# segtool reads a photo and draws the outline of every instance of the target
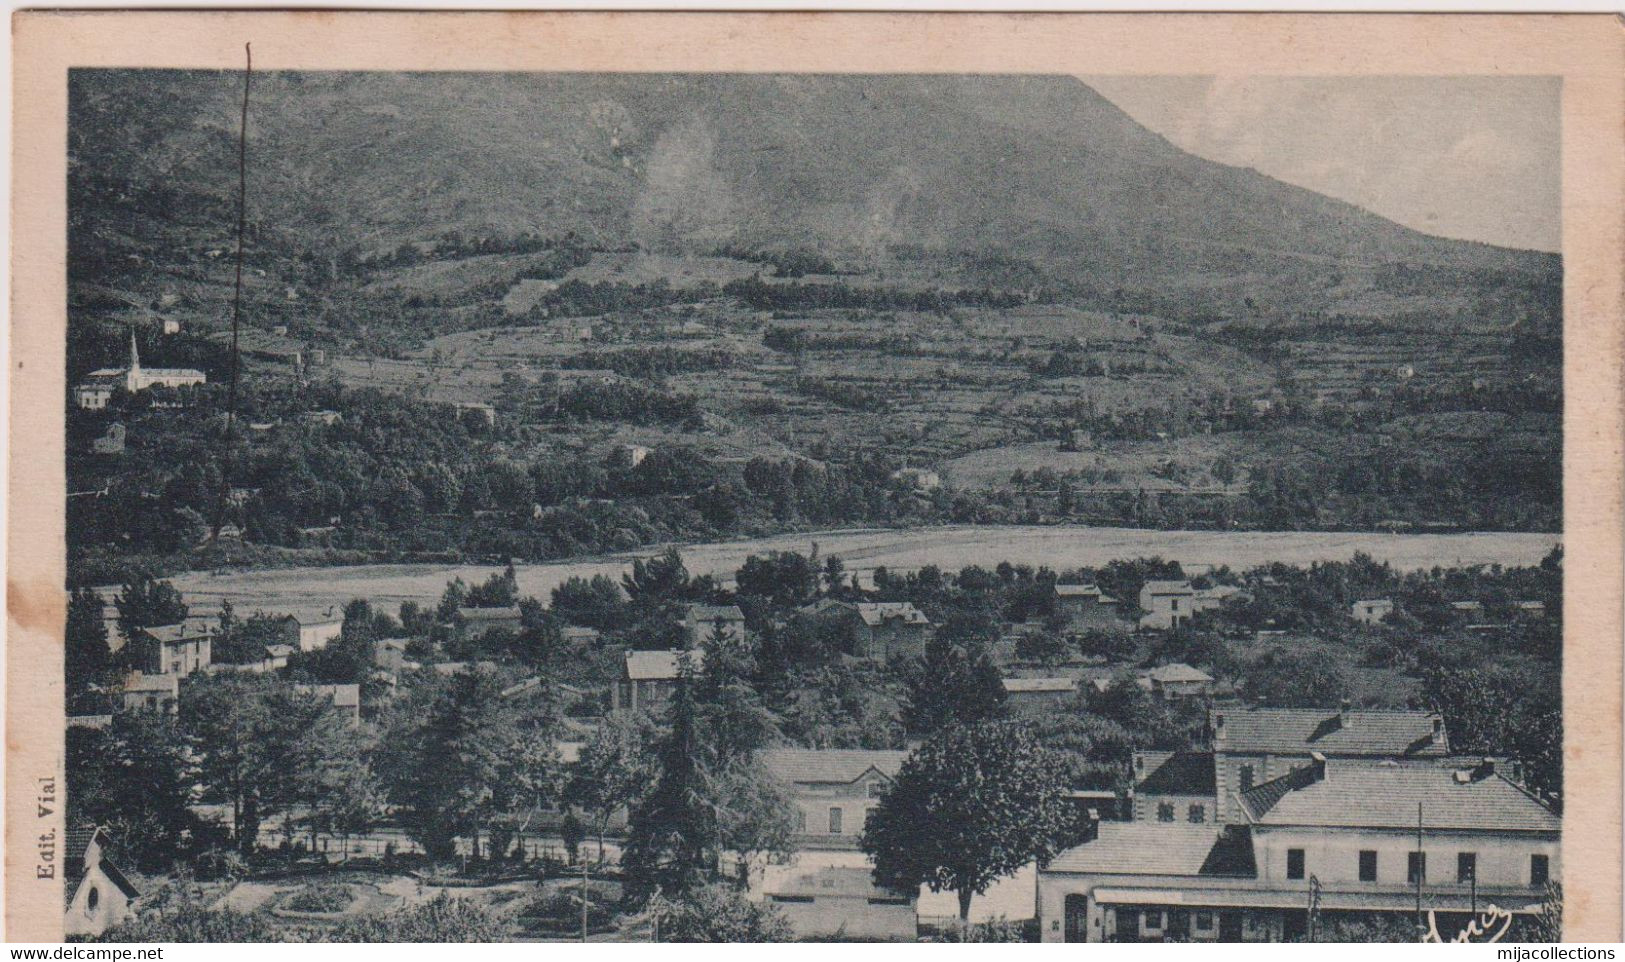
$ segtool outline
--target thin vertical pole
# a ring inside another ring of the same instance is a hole
[[[1418,801],[1418,812],[1416,842],[1417,862],[1414,880],[1415,890],[1415,923],[1417,928],[1418,936],[1424,931],[1422,919],[1422,879],[1425,868],[1425,856],[1423,852],[1423,803]]]
[[[245,42],[245,66],[239,142],[239,204],[235,259],[235,275],[231,330],[231,352],[228,388],[227,416],[221,484],[213,532],[216,542],[223,525],[231,481],[235,419],[239,373],[239,333],[242,305],[244,254],[246,227],[246,141],[252,70],[251,44]]]

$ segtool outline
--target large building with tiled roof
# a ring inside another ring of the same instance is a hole
[[[1246,790],[1238,799],[1241,821],[1223,825],[1146,821],[1100,823],[1096,837],[1057,856],[1039,875],[1040,922],[1044,941],[1262,941],[1301,938],[1308,927],[1311,900],[1320,923],[1349,913],[1397,915],[1410,923],[1435,912],[1442,933],[1458,931],[1471,914],[1492,904],[1516,917],[1541,912],[1550,882],[1560,879],[1560,819],[1541,801],[1518,785],[1497,762],[1488,759],[1328,757],[1315,753],[1308,764]]]
[[[1260,709],[1214,710],[1210,715],[1220,819],[1231,824],[1243,820],[1238,798],[1244,791],[1308,765],[1314,754],[1329,758],[1352,758],[1417,760],[1441,758],[1449,754],[1448,739],[1442,717],[1422,711],[1381,711],[1353,710],[1346,704],[1339,709]]]

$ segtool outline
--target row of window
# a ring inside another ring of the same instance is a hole
[[[1188,806],[1187,813],[1187,821],[1196,824],[1204,823],[1206,819],[1205,804],[1193,803]],[[1159,822],[1174,822],[1176,813],[1174,803],[1158,803],[1157,816]]]
[[[1360,881],[1375,882],[1378,877],[1378,852],[1374,850],[1361,850],[1358,854],[1358,877]],[[1463,884],[1475,881],[1477,873],[1477,852],[1459,852],[1457,856],[1456,881]],[[1532,854],[1530,858],[1529,885],[1543,887],[1550,879],[1549,856],[1542,854]],[[1407,852],[1407,882],[1413,884],[1427,881],[1426,852]],[[1305,850],[1300,848],[1287,849],[1287,879],[1305,879],[1306,865]]]
[[[1191,916],[1194,928],[1198,931],[1211,931],[1214,927],[1215,913],[1208,911],[1195,911]],[[1143,924],[1146,929],[1162,929],[1164,925],[1164,913],[1160,910],[1146,910],[1143,914]]]

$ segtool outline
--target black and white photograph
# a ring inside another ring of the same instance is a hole
[[[66,367],[60,406],[66,450],[62,927],[68,939],[115,942],[1561,942],[1564,933],[1564,244],[1562,78],[1542,75],[399,71],[265,69],[245,45],[240,69],[73,68],[67,75]]]

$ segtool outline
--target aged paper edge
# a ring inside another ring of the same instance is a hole
[[[1618,19],[1609,15],[1235,14],[674,13],[86,12],[14,14],[14,81],[10,474],[6,722],[5,937],[13,942],[61,939],[62,883],[36,879],[39,835],[61,829],[63,725],[60,630],[65,616],[63,383],[66,294],[66,80],[69,67],[178,67],[240,70],[244,42],[253,42],[256,69],[694,72],[984,72],[988,73],[1370,75],[1522,74],[1563,77],[1563,235],[1565,298],[1566,842],[1563,858],[1567,938],[1578,941],[1621,941],[1621,622],[1622,310],[1625,203],[1625,39]],[[42,779],[56,784],[50,815],[40,816]]]

